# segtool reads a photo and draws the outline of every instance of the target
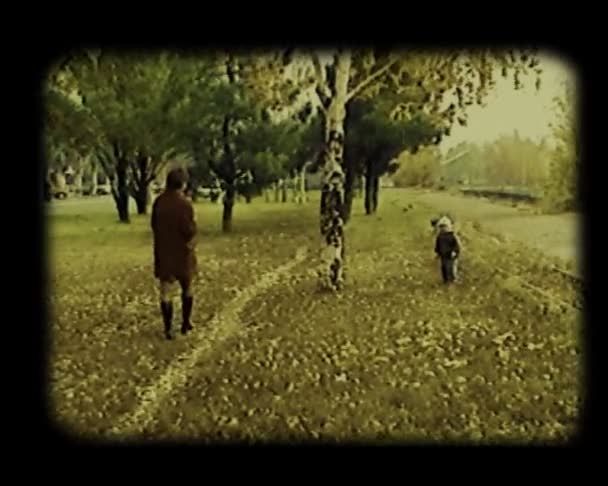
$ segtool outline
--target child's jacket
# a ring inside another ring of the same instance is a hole
[[[435,250],[436,253],[443,258],[447,258],[452,257],[452,253],[454,253],[454,257],[458,257],[460,250],[460,245],[458,239],[452,231],[445,231],[439,233],[436,239]]]

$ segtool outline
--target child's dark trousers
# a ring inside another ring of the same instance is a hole
[[[444,283],[455,282],[455,258],[449,257],[441,257],[441,272]]]

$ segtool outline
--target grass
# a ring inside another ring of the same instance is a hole
[[[564,441],[576,431],[581,395],[580,316],[557,309],[549,311],[512,284],[492,274],[491,262],[516,265],[519,274],[538,279],[537,257],[505,242],[501,247],[473,235],[465,249],[476,258],[463,259],[461,284],[447,289],[441,285],[429,225],[431,210],[415,204],[413,211],[402,211],[409,194],[402,192],[394,204],[384,203],[377,216],[363,216],[359,200],[347,232],[347,288],[338,295],[319,293],[312,268],[317,261],[313,258],[297,265],[288,278],[249,301],[239,317],[237,333],[213,347],[186,382],[168,398],[148,432],[154,438],[271,441],[464,441],[499,442]],[[52,294],[51,398],[57,423],[76,434],[101,437],[120,415],[136,407],[139,387],[154,383],[166,366],[190,348],[189,340],[180,336],[171,343],[163,341],[156,283],[153,279],[151,237],[147,217],[133,216],[132,225],[118,225],[110,199],[57,204],[49,215]],[[319,248],[317,201],[303,205],[256,202],[236,205],[233,235],[221,234],[221,206],[204,203],[195,206],[200,228],[198,250],[200,273],[196,283],[194,322],[203,328],[210,313],[220,312],[236,292],[293,257],[297,246]],[[569,290],[549,278],[546,283],[562,295]]]

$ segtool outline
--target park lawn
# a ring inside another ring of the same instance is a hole
[[[382,207],[376,216],[363,216],[359,199],[347,231],[347,288],[339,295],[319,292],[310,260],[297,265],[286,279],[250,300],[239,316],[240,331],[215,346],[188,379],[186,387],[175,389],[148,432],[152,437],[180,439],[314,440],[481,440],[486,442],[564,440],[575,432],[582,395],[581,324],[578,314],[547,308],[491,273],[491,263],[517,259],[518,268],[538,273],[535,257],[505,245],[500,247],[468,234],[466,250],[477,258],[463,259],[461,284],[448,289],[441,286],[429,225],[431,209],[417,205],[405,213],[406,195]],[[167,364],[188,349],[188,340],[180,336],[172,343],[163,342],[155,283],[151,274],[151,241],[147,218],[134,216],[131,226],[116,224],[111,201],[103,207],[64,211],[52,216],[50,253],[55,285],[51,300],[53,306],[52,395],[58,421],[78,433],[103,434],[119,415],[135,407],[138,387],[154,383]],[[197,204],[201,229],[198,255],[204,269],[196,287],[195,321],[220,310],[238,289],[253,283],[259,275],[290,260],[299,245],[318,248],[318,207],[314,201],[304,206],[258,202],[236,205],[233,235],[220,234],[220,206]]]

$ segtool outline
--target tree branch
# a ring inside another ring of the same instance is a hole
[[[320,106],[319,104],[318,106],[325,115],[327,112],[327,105],[329,104],[330,98],[329,98],[323,93],[321,88],[318,85],[315,89],[315,93],[320,102]]]
[[[128,181],[129,181],[127,185],[131,196],[135,197],[136,189],[139,189],[141,186],[141,181],[138,175],[137,162],[130,159],[127,164],[127,177]]]
[[[140,172],[139,177],[139,183],[141,187],[147,185],[147,181],[149,174],[148,175],[149,167],[149,158],[147,154],[140,154],[139,157],[138,164]]]
[[[112,177],[114,173],[114,169],[111,162],[110,157],[105,151],[105,150],[100,148],[95,156],[100,163],[102,169],[108,179]]]
[[[152,160],[150,167],[149,174],[147,179],[147,183],[152,182],[156,177],[159,171],[166,166],[167,162],[166,158],[161,157]]]
[[[321,65],[320,60],[317,53],[313,52],[311,56],[314,67],[315,74],[317,81],[317,85],[315,91],[321,103],[322,112],[326,113],[327,105],[329,100],[331,100],[331,94],[324,75],[324,72]]]
[[[114,141],[113,140],[112,145],[113,151],[115,159],[119,162],[122,156],[118,142]]]
[[[208,159],[208,165],[210,169],[215,175],[219,177],[218,168],[218,167],[213,159]]]
[[[114,183],[115,177],[115,167],[112,167],[111,161],[111,157],[101,146],[98,150],[97,157],[98,160],[101,164],[102,169],[106,177],[110,183],[110,187],[114,200],[118,202],[118,191],[117,191]]]
[[[311,56],[318,84],[321,86],[325,85],[325,80],[319,58],[317,53],[312,51]]]
[[[386,72],[390,67],[396,63],[398,59],[394,59],[390,61],[381,68],[374,73],[369,76],[347,94],[347,101],[353,98],[357,94],[366,86],[374,80]]]

